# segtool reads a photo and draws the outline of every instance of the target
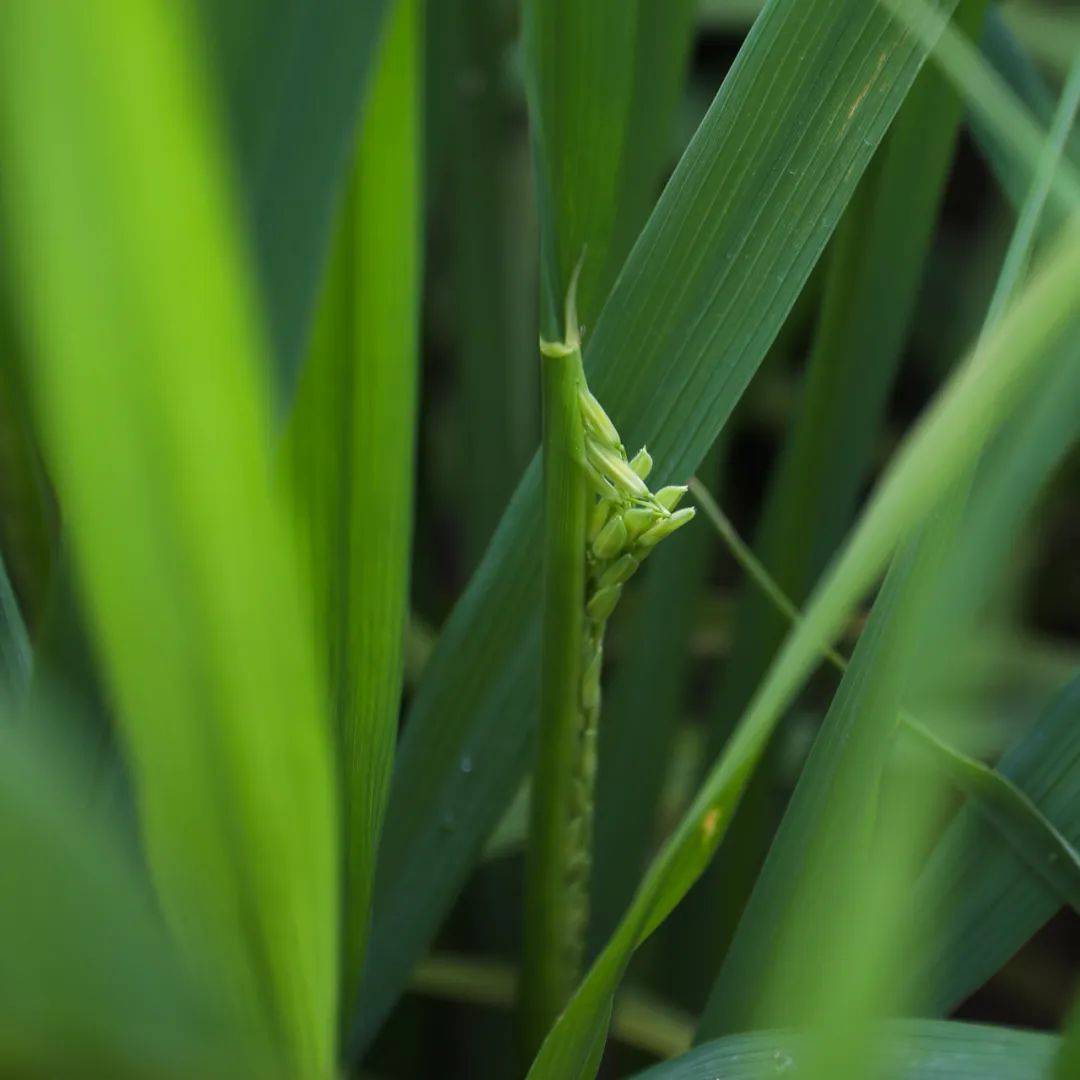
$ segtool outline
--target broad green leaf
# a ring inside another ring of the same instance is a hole
[[[337,734],[345,868],[342,977],[346,1003],[355,993],[363,959],[377,846],[389,783],[400,708],[412,521],[417,382],[421,231],[420,158],[420,17],[418,0],[394,0],[362,120],[357,161],[347,193],[312,350],[301,381],[289,447],[296,500],[306,529],[310,579],[315,591],[320,642],[326,661]]]
[[[685,479],[711,446],[794,302],[865,166],[926,55],[890,18],[859,0],[776,0],[767,7],[632,251],[587,345],[586,366],[590,384],[630,444],[650,446],[659,482]],[[366,1044],[404,985],[524,772],[536,713],[538,469],[533,465],[523,480],[471,585],[443,631],[406,721],[380,858],[368,986],[359,1009],[357,1044]]]
[[[278,377],[279,404],[287,404],[295,387],[335,216],[342,194],[355,141],[355,130],[388,0],[328,0],[313,4],[303,0],[198,0],[225,97],[238,176],[262,288],[262,309],[268,321]]]
[[[93,782],[70,746],[42,736],[43,716],[35,716],[33,725],[12,726],[7,717],[0,727],[0,861],[4,868],[4,887],[0,892],[0,1010],[0,1072],[19,1077],[86,1077],[273,1076],[279,1074],[257,1030],[244,1031],[209,984],[198,985],[184,966],[111,820],[88,812],[87,797]]]
[[[885,1029],[888,1046],[884,1075],[890,1080],[1039,1080],[1043,1080],[1061,1041],[1050,1035],[955,1022],[929,1021],[893,1021]],[[757,1080],[761,1077],[797,1071],[803,1062],[805,1039],[792,1033],[763,1031],[717,1039],[693,1050],[681,1057],[636,1074],[636,1080],[713,1080],[722,1076],[726,1080]]]
[[[1043,876],[1036,874],[975,809],[966,806],[953,820],[935,848],[912,899],[915,910],[927,913],[926,923],[933,929],[921,978],[930,991],[925,1007],[929,1012],[947,1012],[996,972],[1062,906],[1062,898]],[[1080,843],[1080,681],[1078,677],[1067,686],[1032,728],[1001,760],[997,768],[1016,783],[1074,846]]]
[[[690,0],[591,0],[527,0],[524,11],[524,35],[541,230],[544,335],[554,340],[562,336],[555,322],[574,267],[584,254],[578,291],[578,314],[587,332],[600,312],[615,276],[654,201],[668,143],[669,126],[678,96],[691,25]]]
[[[273,1026],[289,1065],[298,1072],[330,1072],[336,1011],[338,904],[335,798],[322,689],[312,648],[311,622],[283,496],[273,482],[271,404],[251,294],[240,258],[221,154],[184,7],[128,0],[94,8],[14,0],[0,8],[0,130],[6,162],[4,193],[32,353],[31,371],[43,442],[59,496],[96,644],[118,712],[122,746],[134,780],[141,830],[161,904],[192,965]]]
[[[660,924],[704,868],[717,844],[778,719],[813,666],[822,644],[832,640],[898,543],[971,468],[987,439],[1008,415],[1017,398],[1053,354],[1051,346],[1080,323],[1080,289],[1075,285],[1080,268],[1080,229],[1073,228],[1000,325],[958,371],[924,415],[890,465],[854,531],[811,597],[805,620],[792,630],[730,741],[706,779],[693,804],[646,875],[626,916],[545,1042],[530,1072],[534,1077],[589,1077],[594,1053],[608,1021],[611,997],[633,950]]]

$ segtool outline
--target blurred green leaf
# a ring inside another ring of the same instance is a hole
[[[89,813],[85,798],[93,785],[76,753],[41,734],[45,716],[37,715],[33,725],[0,724],[0,862],[4,867],[4,887],[0,891],[0,1011],[0,1072],[19,1077],[95,1077],[271,1076],[279,1074],[256,1030],[244,1031],[209,985],[196,984],[178,956],[150,896],[106,817]]]
[[[262,309],[269,324],[278,378],[279,401],[287,404],[295,387],[332,231],[355,142],[355,130],[388,0],[327,0],[314,4],[301,0],[198,0],[225,96],[238,173],[263,293]]]
[[[927,1021],[893,1021],[885,1027],[888,1043],[886,1076],[891,1080],[1002,1080],[1043,1080],[1061,1041],[1054,1036],[957,1022]],[[682,1057],[636,1074],[637,1080],[713,1080],[720,1075],[726,1080],[757,1080],[764,1075],[795,1073],[802,1063],[805,1039],[792,1033],[763,1031],[723,1038],[694,1049]]]
[[[649,445],[659,483],[686,478],[711,446],[803,286],[861,173],[926,55],[887,16],[857,0],[773,1],[758,23],[623,268],[587,347],[586,364],[591,386],[631,446]],[[442,634],[408,716],[392,790],[377,883],[373,940],[356,1037],[365,1046],[406,982],[525,769],[536,703],[538,471],[534,464],[519,488],[471,585]]]
[[[0,125],[7,162],[4,192],[32,351],[32,374],[42,433],[99,651],[118,710],[125,754],[133,776],[144,841],[163,908],[186,951],[185,959],[276,1030],[286,1058],[298,1072],[326,1073],[332,1068],[337,977],[338,900],[335,801],[322,692],[312,648],[311,625],[282,494],[272,480],[270,400],[251,294],[238,253],[224,170],[183,6],[121,0],[102,9],[14,0],[0,8]]]
[[[362,965],[376,852],[389,783],[400,708],[412,521],[421,246],[420,141],[420,18],[418,0],[395,0],[375,68],[373,87],[364,112],[356,166],[349,186],[312,350],[302,378],[289,442],[295,495],[307,537],[307,552],[337,729],[345,849],[344,992],[346,1003],[355,993]]]

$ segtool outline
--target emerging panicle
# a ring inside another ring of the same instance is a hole
[[[527,922],[522,1001],[526,1038],[537,1045],[580,978],[587,922],[603,647],[607,623],[629,581],[656,544],[694,517],[693,508],[672,512],[687,488],[671,485],[653,493],[646,483],[655,463],[644,446],[630,458],[612,420],[585,383],[571,286],[567,301],[565,340],[540,343],[544,359],[545,593],[540,735],[534,789],[526,907],[538,916]]]

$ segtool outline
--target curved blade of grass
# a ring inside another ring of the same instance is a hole
[[[388,0],[329,0],[315,5],[302,0],[199,0],[225,92],[240,183],[245,200],[274,352],[280,404],[287,404],[295,388],[337,209],[345,185],[359,115]]]
[[[807,367],[800,406],[769,488],[754,548],[790,597],[800,604],[848,529],[874,456],[886,403],[900,364],[954,150],[963,108],[960,97],[932,64],[920,74],[841,221],[830,252],[821,315]],[[747,797],[747,813],[738,815],[725,846],[727,858],[710,868],[690,907],[709,914],[695,959],[701,1000],[714,979],[760,866],[775,822],[764,810],[771,780],[768,767]],[[719,750],[782,641],[787,625],[758,588],[746,587],[732,622],[738,629],[724,672],[710,727],[710,758]],[[984,0],[966,0],[957,7],[955,22],[966,34],[976,34],[987,6]]]
[[[925,1007],[932,1012],[948,1011],[991,976],[1061,907],[1062,897],[1043,874],[1033,874],[1020,856],[972,806],[961,810],[935,847],[912,899],[916,910],[934,912],[932,923],[937,929],[929,941],[923,981],[932,990]],[[1001,760],[997,769],[1012,780],[1073,846],[1080,842],[1080,676],[1059,695],[1033,727]]]
[[[420,155],[420,19],[417,0],[393,0],[362,120],[357,163],[348,187],[333,259],[310,357],[302,377],[289,445],[295,494],[307,535],[307,552],[337,731],[344,846],[343,996],[346,1002],[354,998],[362,965],[377,847],[388,790],[401,698],[412,522],[421,242]]]
[[[590,384],[630,444],[650,446],[660,483],[684,479],[699,463],[732,410],[806,280],[862,171],[926,56],[886,15],[859,0],[774,0],[758,23],[623,268],[584,357]],[[442,635],[409,713],[394,780],[379,868],[368,987],[358,1011],[356,1045],[365,1045],[398,995],[523,773],[536,714],[537,648],[535,542],[539,527],[538,470],[533,465],[516,493],[482,564]]]
[[[977,987],[1018,949],[1071,892],[1056,879],[1069,860],[1035,842],[1030,845],[1031,854],[1044,859],[1033,880],[1013,882],[1017,864],[1031,863],[1016,851],[1000,852],[1001,842],[982,848],[963,848],[960,838],[981,842],[986,824],[975,825],[971,808],[962,812],[938,844],[916,895],[918,905],[935,912],[933,945],[927,966],[933,993],[928,1005],[932,1010],[950,1007]],[[1074,342],[1067,342],[1050,374],[989,451],[977,482],[962,543],[946,576],[953,597],[977,597],[987,594],[991,567],[1004,560],[1019,521],[1030,507],[1048,475],[1080,433],[1080,419],[1074,406],[1080,391],[1080,355]],[[1053,712],[1010,752],[999,767],[1057,825],[1066,840],[1076,842],[1076,832],[1068,815],[1061,816],[1060,804],[1047,804],[1037,784],[1041,768],[1068,785],[1069,750],[1061,744]],[[1080,102],[1080,63],[1064,89],[1042,169],[1052,169]],[[1016,232],[1020,236],[1033,237],[1042,185],[1037,184]],[[1010,260],[1014,279],[1022,271],[1023,257]],[[1029,908],[1032,895],[1042,901]]]
[[[871,871],[870,853],[876,849],[879,863],[892,855],[880,849],[874,830],[881,779],[893,743],[900,707],[917,656],[930,596],[954,522],[939,514],[896,557],[826,716],[776,834],[702,1016],[697,1039],[758,1027],[800,1026],[815,1019],[855,980],[862,963],[845,951],[845,943],[865,913],[852,903],[862,892]],[[877,1018],[867,996],[876,1001],[884,988],[879,985],[861,995],[856,1028]],[[834,970],[834,977],[823,986],[822,971]],[[831,968],[840,954],[849,961]]]
[[[4,887],[0,892],[0,1005],[5,1019],[0,1028],[0,1067],[6,1075],[47,1076],[174,1077],[178,1075],[274,1076],[280,1075],[256,1030],[244,1031],[208,985],[197,985],[185,969],[135,868],[108,819],[90,813],[78,794],[93,786],[80,759],[68,745],[41,734],[46,717],[38,715],[32,725],[0,724],[0,863],[4,868]]]
[[[1044,878],[1059,898],[1080,914],[1080,857],[1069,841],[1022,790],[1004,774],[956,750],[911,716],[905,716],[905,732],[929,758],[929,763],[950,778],[960,790],[970,798],[974,807],[998,832],[1034,873]]]
[[[335,806],[322,689],[315,667],[310,621],[281,494],[272,480],[270,399],[251,299],[238,254],[222,165],[183,7],[128,0],[93,9],[14,0],[0,8],[0,130],[8,163],[4,192],[33,350],[32,376],[42,436],[61,501],[97,645],[119,713],[124,750],[135,781],[141,829],[161,903],[194,968],[203,968],[252,1013],[268,1018],[294,1071],[323,1075],[332,1069],[337,976],[337,863]]]
[[[1043,1080],[1061,1041],[1050,1035],[956,1022],[932,1021],[891,1021],[884,1028],[889,1047],[889,1080],[984,1080],[992,1075],[996,1080]],[[681,1057],[636,1074],[636,1080],[713,1080],[721,1075],[726,1080],[756,1080],[763,1076],[800,1069],[806,1038],[787,1032],[760,1031],[730,1036],[700,1046]]]
[[[886,473],[852,535],[811,598],[805,620],[792,631],[727,746],[709,774],[690,809],[648,872],[627,914],[543,1046],[530,1074],[536,1077],[588,1077],[589,1056],[607,1022],[611,996],[634,949],[662,922],[700,873],[718,843],[779,716],[801,684],[823,644],[832,640],[862,593],[870,586],[898,542],[974,464],[984,442],[1015,405],[1016,396],[1044,365],[1056,340],[1080,321],[1080,228],[1073,228],[1036,279],[979,351],[967,360],[917,425]]]
[[[959,790],[974,800],[973,804],[1032,869],[1045,878],[1063,900],[1075,907],[1080,899],[1080,859],[1071,844],[1021,789],[1002,773],[950,746],[908,712],[901,710],[901,734],[926,756],[929,763],[949,777]],[[703,485],[695,478],[690,481],[692,494],[708,520],[713,524],[733,555],[768,600],[791,624],[802,620],[802,614],[744,542]],[[848,662],[833,648],[823,654],[841,673],[847,670]],[[958,561],[956,553],[967,554],[964,548],[956,544],[949,556],[950,565]],[[994,493],[1008,497],[1008,484],[994,484]]]
[[[819,911],[813,902],[817,893],[833,898],[842,894],[836,873],[807,861],[806,850],[813,850],[814,836],[844,836],[844,823],[854,815],[840,808],[834,820],[823,815],[836,806],[841,775],[857,777],[861,783],[874,772],[856,758],[851,760],[868,725],[860,725],[857,738],[843,726],[838,736],[834,726],[844,723],[844,709],[833,715],[843,698],[837,696],[777,834],[703,1016],[702,1031],[711,1036],[749,1026],[759,1008],[747,992],[752,972],[784,970],[788,955],[796,955],[811,973],[823,968],[836,943],[815,956],[806,944],[823,925],[829,925],[830,901]],[[923,749],[932,752],[934,763],[975,798],[975,805],[1000,830],[1017,852],[1036,867],[1049,856],[1053,887],[1062,889],[1066,898],[1077,892],[1076,857],[1070,846],[1022,795],[980,764],[949,752],[927,729],[915,725]],[[1067,87],[1008,250],[986,318],[982,340],[996,327],[1026,268],[1038,222],[1077,106],[1078,87]],[[940,614],[916,634],[921,638],[932,624],[940,642],[955,640],[957,620],[942,620]],[[872,692],[876,676],[901,653],[895,643],[886,652],[887,660],[861,677],[861,692]],[[768,597],[788,615],[799,618],[783,592],[774,586]],[[940,524],[930,528],[939,547],[955,529]],[[765,1027],[792,1020],[790,1016],[765,1014]],[[783,928],[790,920],[799,920],[793,938],[782,937]],[[794,992],[789,1001],[814,1000],[820,995]],[[790,885],[802,876],[806,884],[801,892]],[[890,595],[888,581],[874,610]],[[881,716],[881,707],[868,711],[869,716]],[[943,621],[954,633],[942,631]]]
[[[942,773],[973,800],[973,805],[1026,863],[1066,900],[1080,899],[1080,861],[1070,843],[1009,778],[947,745],[914,717],[902,710],[900,733],[923,755],[930,766]],[[737,1029],[742,1024],[760,1019],[746,1005],[746,987],[755,985],[755,979],[733,973],[739,966],[752,972],[775,969],[786,953],[776,942],[776,926],[772,926],[784,905],[797,912],[805,903],[806,897],[792,898],[790,882],[797,880],[812,838],[799,835],[798,825],[785,817],[737,936],[702,1019],[702,1029],[710,1036]],[[692,493],[708,520],[714,525],[736,560],[779,613],[794,624],[803,618],[797,608],[739,536],[705,488],[696,480],[691,481]],[[818,781],[817,799],[808,803],[806,793],[797,788],[788,813],[797,815],[801,806],[820,805],[825,792],[833,792],[835,782],[820,783],[821,764],[813,768],[822,751],[815,749],[800,781],[800,788]],[[825,655],[838,670],[847,671],[848,663],[832,648]],[[828,718],[821,737],[836,748],[836,733],[827,726],[836,723]],[[842,832],[843,814],[839,826],[819,826],[817,832],[826,835]],[[765,950],[771,950],[780,960],[759,955]],[[784,883],[769,892],[769,881]],[[889,594],[884,590],[875,611]],[[847,751],[844,738],[839,745],[841,751]],[[796,952],[801,956],[806,946],[802,944]],[[833,884],[831,894],[840,892]]]
[[[660,171],[668,146],[669,127],[678,97],[692,22],[691,0],[597,0],[585,4],[572,0],[528,0],[525,6],[524,35],[541,230],[543,303],[541,317],[545,337],[554,340],[562,338],[556,312],[568,290],[573,269],[585,252],[579,279],[578,311],[583,327],[590,328],[601,310],[614,278],[656,197]]]

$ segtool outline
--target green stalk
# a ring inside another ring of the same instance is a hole
[[[687,488],[673,484],[653,493],[644,482],[652,467],[652,456],[642,447],[630,461],[614,424],[585,384],[577,319],[575,270],[566,302],[564,342],[542,342],[544,566],[539,744],[534,777],[526,888],[526,917],[522,993],[522,1045],[529,1061],[576,987],[581,974],[587,923],[603,642],[607,624],[627,582],[658,544],[693,518],[694,509],[675,510]]]
[[[584,430],[579,399],[585,383],[572,294],[567,306],[566,340],[562,343],[542,343],[543,461],[543,598],[540,721],[532,801],[532,816],[526,875],[524,961],[521,999],[523,1052],[529,1061],[579,980],[587,909],[587,887],[596,711],[585,713],[581,691],[586,634],[585,620],[586,542],[588,485],[585,467]]]

